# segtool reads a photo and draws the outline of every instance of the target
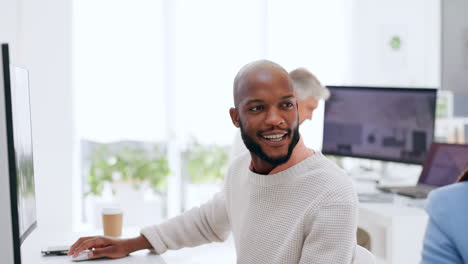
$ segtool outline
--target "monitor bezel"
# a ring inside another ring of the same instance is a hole
[[[429,148],[427,150],[426,155],[429,153],[430,145],[434,142],[436,109],[437,105],[436,103],[437,97],[438,88],[423,88],[411,87],[411,88],[384,86],[378,86],[374,87],[370,86],[340,86],[329,85],[325,86],[330,90],[337,89],[347,89],[370,90],[375,91],[410,92],[420,92],[435,93],[434,100],[434,118],[432,122],[433,129],[432,132],[432,137],[433,141],[429,144]],[[393,162],[405,164],[422,165],[424,164],[424,160],[420,162],[404,161],[402,160],[383,157],[350,154],[348,155],[332,151],[327,151],[323,149],[324,143],[322,138],[322,154],[343,157],[359,158],[389,162]],[[324,115],[323,135],[325,135],[325,117]],[[327,101],[325,101],[324,113],[326,113],[327,107]]]
[[[13,253],[14,263],[19,264],[21,263],[21,246],[24,241],[37,226],[37,217],[27,228],[21,235],[20,233],[18,205],[17,172],[16,161],[17,159],[15,151],[14,134],[13,108],[12,93],[12,83],[9,52],[9,48],[8,44],[3,44],[1,45],[3,76],[4,95],[6,138],[6,143],[8,162],[8,173],[10,200],[11,227],[12,231]],[[30,111],[30,98],[28,98],[29,110]],[[30,117],[31,119],[31,113],[29,111]],[[32,131],[30,131],[31,135],[32,138]]]
[[[4,56],[8,56],[7,52],[5,53],[3,48],[4,44],[2,44],[0,50],[0,151],[7,154],[0,157],[0,173],[3,175],[0,178],[0,201],[2,205],[7,210],[5,213],[10,215],[0,219],[0,229],[2,235],[0,238],[2,244],[0,248],[0,254],[3,260],[12,263],[19,263],[17,258],[18,254],[15,254],[17,244],[13,238],[13,217],[11,217],[11,209],[12,205],[10,191],[8,144],[6,122],[6,116],[5,109],[6,111],[5,100],[5,83],[8,79],[3,78],[5,74],[3,70]]]
[[[13,140],[12,108],[11,93],[11,79],[10,72],[9,49],[8,44],[2,44],[1,48],[2,52],[2,63],[4,82],[4,96],[6,124],[7,148],[9,178],[10,204],[10,210],[12,230],[12,234],[14,257],[15,263],[20,264],[21,262],[21,256],[20,247],[21,245],[19,231],[19,218],[18,211],[16,171],[15,156]]]

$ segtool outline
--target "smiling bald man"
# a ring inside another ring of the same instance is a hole
[[[232,231],[237,255],[237,263],[253,264],[308,263],[352,263],[356,244],[357,198],[351,182],[344,172],[320,153],[306,148],[298,131],[299,120],[297,101],[290,77],[282,67],[272,62],[263,60],[248,64],[241,69],[234,80],[234,107],[229,111],[233,124],[241,130],[242,139],[250,153],[242,156],[232,163],[226,177],[224,188],[209,201],[161,224],[144,228],[139,237],[128,239],[113,239],[105,237],[91,237],[81,238],[71,247],[70,254],[77,254],[85,248],[96,248],[90,252],[92,259],[105,256],[115,258],[123,257],[136,250],[147,248],[161,254],[169,250],[191,247],[207,243],[224,241]]]

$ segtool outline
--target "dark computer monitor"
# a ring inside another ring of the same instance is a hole
[[[36,218],[36,207],[32,141],[31,118],[28,74],[27,70],[10,66],[8,45],[2,43],[1,50],[1,55],[0,114],[0,155],[1,191],[3,195],[0,200],[2,208],[6,209],[9,219],[3,219],[0,223],[0,228],[6,236],[2,238],[2,246],[7,245],[2,253],[7,259],[14,260],[15,264],[21,263],[20,246],[37,225]],[[5,262],[10,264],[12,261]]]
[[[334,86],[328,86],[331,95],[325,104],[324,127],[322,152],[326,154],[342,156],[364,158],[413,164],[422,164],[430,145],[433,141],[434,133],[436,98],[436,89],[410,88],[397,88]]]

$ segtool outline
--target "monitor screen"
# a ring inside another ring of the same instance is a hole
[[[20,242],[22,243],[29,233],[33,230],[36,225],[36,208],[33,155],[31,120],[29,84],[28,71],[19,67],[11,66],[10,68],[11,84],[12,122],[15,158],[17,187],[17,200],[19,227]]]
[[[415,164],[422,164],[434,136],[434,129],[436,98],[436,89],[401,88],[358,87],[340,86],[328,86],[331,95],[325,104],[323,147],[323,154],[365,158]]]
[[[36,226],[36,207],[32,139],[28,74],[26,70],[15,67],[10,67],[8,44],[1,44],[0,87],[0,172],[2,177],[0,189],[1,197],[0,202],[3,208],[9,208],[5,213],[10,217],[1,217],[0,226],[2,233],[1,239],[2,251],[2,258],[8,259],[7,263],[21,263],[20,245]]]
[[[442,186],[456,182],[457,179],[468,166],[468,145],[460,144],[446,144],[438,143],[432,145],[433,151],[432,149],[428,158],[428,163],[425,163],[420,182],[422,183],[435,186]]]

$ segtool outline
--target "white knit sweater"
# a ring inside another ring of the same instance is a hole
[[[204,243],[224,241],[232,231],[235,243],[238,263],[266,264],[285,263],[325,263],[330,264],[351,263],[356,245],[357,198],[351,181],[341,169],[319,152],[288,169],[272,175],[259,175],[249,170],[250,155],[244,155],[233,163],[227,175],[223,191],[219,192],[209,201],[159,225],[146,227],[141,232],[150,242],[157,253],[161,254],[170,249],[179,249],[183,247],[193,247]]]

